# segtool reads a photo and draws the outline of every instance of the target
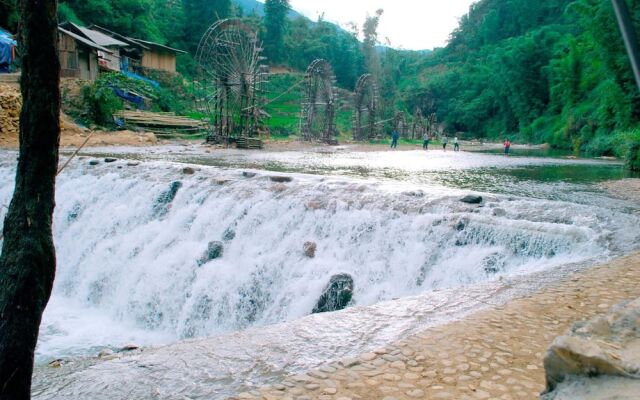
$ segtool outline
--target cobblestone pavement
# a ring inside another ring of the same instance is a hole
[[[287,377],[281,383],[263,387],[237,395],[234,399],[291,400],[341,400],[370,399],[393,400],[418,399],[494,399],[513,400],[536,399],[545,387],[544,373],[542,362],[546,350],[555,337],[561,334],[575,322],[605,313],[615,304],[621,301],[640,297],[640,254],[634,254],[570,276],[561,282],[530,296],[512,301],[505,305],[481,311],[462,320],[429,329],[392,345],[361,356],[328,364],[305,374]]]

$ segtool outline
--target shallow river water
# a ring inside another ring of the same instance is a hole
[[[474,153],[405,151],[352,152],[345,148],[314,149],[298,152],[247,152],[214,150],[195,145],[138,149],[126,148],[93,149],[71,163],[58,179],[54,231],[58,260],[58,270],[53,295],[42,322],[33,395],[40,399],[221,398],[243,388],[272,381],[283,374],[307,369],[393,342],[428,327],[525,294],[563,276],[566,272],[636,250],[640,241],[640,205],[610,197],[596,183],[626,176],[618,162],[519,157]],[[309,315],[331,275],[348,272],[356,282],[352,307],[337,313]],[[0,204],[9,204],[16,153],[0,152]],[[116,350],[132,342],[145,348],[108,362],[93,357],[104,347]],[[210,241],[222,241],[224,256],[203,264],[200,260]],[[469,193],[483,195],[482,205],[467,205],[458,200]],[[305,241],[317,242],[316,258],[306,258],[301,250]],[[49,360],[64,359],[62,368],[46,367]],[[196,170],[194,175],[183,174],[185,163]],[[290,182],[273,182],[273,176],[292,178]],[[101,162],[106,156],[119,158],[115,163]]]

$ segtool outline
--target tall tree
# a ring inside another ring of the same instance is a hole
[[[52,234],[52,216],[54,208],[55,178],[58,166],[60,98],[59,82],[60,68],[57,51],[57,0],[20,0],[19,6],[20,16],[19,41],[22,53],[21,89],[23,100],[23,105],[20,117],[20,145],[14,193],[4,223],[2,252],[0,256],[0,399],[22,400],[30,398],[31,383],[35,349],[42,315],[51,293],[55,273],[56,263]]]
[[[383,9],[378,9],[374,16],[367,16],[362,30],[363,34],[363,51],[365,59],[365,64],[369,72],[379,79],[380,77],[380,62],[377,51],[378,39],[378,34],[377,30],[379,25],[380,19],[383,13]]]
[[[223,19],[229,17],[231,12],[231,0],[184,0],[184,11],[187,24],[185,28],[185,42],[189,51],[194,55],[203,33],[214,23],[219,19]]]
[[[266,0],[265,5],[265,19],[264,23],[265,29],[264,40],[265,54],[273,64],[283,61],[284,57],[284,37],[287,14],[291,8],[288,0]]]

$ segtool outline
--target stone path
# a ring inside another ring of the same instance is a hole
[[[231,399],[296,400],[351,400],[470,399],[496,399],[511,400],[536,399],[545,387],[544,371],[542,365],[543,356],[552,341],[578,320],[589,319],[598,314],[604,314],[615,304],[621,301],[640,297],[640,254],[635,254],[569,277],[560,283],[528,297],[512,301],[503,306],[484,310],[462,320],[427,330],[386,348],[362,355],[358,358],[331,363],[302,375],[289,376],[280,383],[239,394]]]

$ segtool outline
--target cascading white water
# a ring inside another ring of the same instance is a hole
[[[41,356],[82,354],[96,347],[119,346],[133,341],[139,344],[167,343],[184,338],[208,336],[254,326],[294,320],[310,313],[332,274],[347,273],[355,280],[353,303],[366,306],[385,300],[421,294],[437,288],[457,287],[493,279],[501,275],[524,273],[628,251],[637,239],[638,217],[618,210],[558,201],[490,196],[482,207],[459,203],[460,191],[395,183],[386,184],[351,179],[294,175],[292,183],[272,183],[266,171],[248,179],[238,170],[222,170],[204,166],[196,175],[183,175],[178,165],[155,161],[131,168],[121,163],[90,168],[82,162],[68,168],[58,181],[54,229],[59,267],[53,297],[45,315],[38,351]],[[223,242],[223,257],[204,263],[199,262],[211,241]],[[0,182],[11,182],[14,169],[6,157],[0,165]],[[308,259],[302,251],[304,241],[317,242],[316,258]],[[9,203],[11,184],[1,185],[0,203]]]

